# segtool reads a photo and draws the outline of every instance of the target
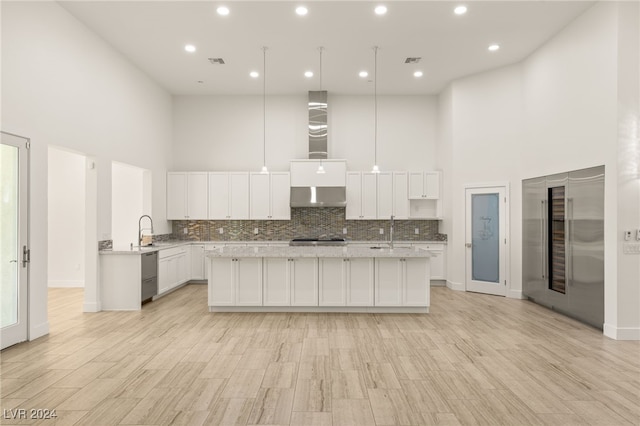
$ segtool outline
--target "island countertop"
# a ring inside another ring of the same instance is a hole
[[[376,248],[357,246],[347,246],[308,246],[255,246],[241,247],[227,246],[205,251],[207,257],[214,258],[249,258],[253,257],[276,258],[389,258],[429,258],[433,256],[430,251],[417,247],[398,247],[393,249],[383,246],[373,246]]]

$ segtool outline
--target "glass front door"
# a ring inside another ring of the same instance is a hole
[[[27,188],[27,139],[3,133],[0,148],[0,305],[0,348],[4,348],[27,339],[27,296],[28,274],[28,257],[22,256],[27,249],[27,199],[28,195]]]

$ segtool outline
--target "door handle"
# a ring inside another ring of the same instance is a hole
[[[470,248],[472,247],[472,243],[467,243],[466,242],[465,247]]]

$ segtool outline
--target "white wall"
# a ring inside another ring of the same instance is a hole
[[[259,170],[262,165],[263,145],[263,113],[261,96],[175,96],[174,101],[174,170]],[[437,101],[435,97],[423,96],[379,96],[378,101],[378,163],[383,170],[430,170],[436,166],[436,153]],[[373,96],[334,96],[329,93],[329,107],[328,114],[329,134],[328,149],[330,158],[346,159],[350,170],[370,170],[374,159],[374,119]],[[298,96],[267,96],[266,147],[267,164],[271,170],[288,170],[290,159],[307,158],[308,148],[307,127],[308,123],[307,94]]]
[[[154,205],[155,219],[160,232],[170,232],[170,224],[165,219],[165,172],[170,160],[172,103],[170,95],[130,63],[120,54],[54,2],[2,2],[2,130],[31,138],[31,222],[32,248],[30,318],[30,339],[48,333],[47,309],[47,148],[49,144],[67,148],[88,155],[97,166],[88,182],[95,184],[89,191],[97,194],[95,213],[87,217],[87,227],[97,232],[88,236],[87,247],[88,265],[85,295],[85,310],[99,309],[97,282],[97,240],[111,238],[111,161],[116,160],[151,170],[153,174]]]
[[[510,276],[509,290],[514,298],[522,289],[521,240],[521,180],[527,178],[605,164],[606,170],[605,213],[605,334],[609,323],[616,330],[620,328],[640,331],[638,280],[638,263],[633,263],[630,279],[621,279],[619,267],[620,228],[618,222],[619,215],[635,217],[636,228],[638,219],[638,203],[624,203],[619,200],[620,182],[618,167],[619,142],[618,127],[621,120],[618,102],[620,55],[633,64],[636,71],[625,74],[630,82],[625,87],[637,91],[638,47],[637,31],[628,36],[630,47],[624,53],[618,50],[620,17],[630,15],[621,9],[633,4],[597,3],[522,63],[455,81],[440,97],[440,134],[443,138],[439,151],[439,162],[450,179],[445,179],[445,194],[452,194],[449,217],[443,222],[443,229],[449,234],[448,277],[451,287],[464,288],[464,184],[501,181],[511,183]],[[637,194],[638,176],[626,192]],[[629,117],[637,117],[637,96],[635,91],[632,96],[636,101]],[[638,145],[637,138],[631,143],[627,133],[626,149]],[[633,17],[629,26],[637,29],[638,19]]]
[[[85,157],[75,153],[49,146],[48,155],[48,287],[84,287],[85,227]]]
[[[144,214],[149,214],[152,212],[145,212],[144,208],[145,194],[151,191],[145,191],[144,178],[145,170],[143,169],[120,163],[114,162],[112,165],[112,236],[114,248],[125,248],[131,245],[138,246],[138,222],[140,217]],[[147,218],[143,224],[148,227]]]

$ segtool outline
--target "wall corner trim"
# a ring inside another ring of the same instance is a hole
[[[466,291],[465,285],[461,283],[455,283],[451,281],[447,280],[446,283],[446,287],[452,290],[457,291]]]
[[[603,334],[607,337],[617,340],[640,341],[640,327],[616,327],[612,325],[605,323],[603,329]]]
[[[30,327],[28,341],[32,341],[38,338],[49,334],[49,330],[50,326],[48,321],[43,322],[43,323]]]
[[[101,308],[100,303],[96,303],[96,302],[89,303],[85,302],[83,305],[83,312],[100,312],[101,310]]]
[[[507,298],[518,299],[527,299],[527,297],[523,295],[521,290],[514,290],[510,289],[509,291],[508,289],[506,296]]]

